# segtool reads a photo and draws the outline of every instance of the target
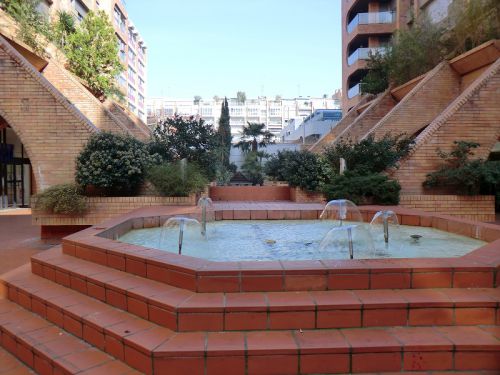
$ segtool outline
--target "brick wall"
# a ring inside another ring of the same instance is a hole
[[[43,75],[65,96],[99,129],[113,132],[130,134],[142,139],[146,139],[147,135],[133,123],[125,121],[114,114],[110,111],[92,94],[83,85],[80,80],[58,63],[55,59],[51,59],[43,71]]]
[[[290,188],[287,186],[211,186],[209,189],[209,196],[214,201],[283,201],[290,200]]]
[[[411,136],[434,120],[460,93],[460,76],[451,68],[447,62],[442,62],[429,72],[408,94],[369,131],[363,137],[363,138],[373,133],[377,139],[388,133],[396,134],[405,133]]]
[[[397,102],[392,96],[388,90],[386,92],[378,96],[368,108],[344,130],[338,134],[337,139],[343,138],[350,139],[357,141],[361,139],[385,116],[393,109]]]
[[[294,202],[301,203],[322,203],[326,202],[326,200],[322,193],[309,192],[296,187],[294,188],[290,188],[290,200]]]
[[[140,139],[144,139],[149,138],[150,134],[150,130],[146,124],[138,117],[133,113],[131,111],[125,110],[116,103],[110,100],[106,100],[103,104],[111,113],[131,130],[136,137]]]
[[[407,208],[413,208],[425,211],[449,215],[476,221],[495,222],[495,196],[470,196],[448,195],[402,195],[400,199],[400,206]]]
[[[74,160],[85,143],[91,133],[97,131],[96,127],[55,88],[22,56],[0,35],[0,114],[17,134],[23,144],[32,164],[36,186],[42,189],[52,185],[74,181]]]
[[[32,221],[34,225],[49,226],[72,226],[95,225],[116,216],[125,214],[131,211],[142,207],[155,206],[192,206],[196,205],[196,197],[194,195],[187,197],[154,197],[150,196],[144,197],[87,197],[88,206],[88,210],[86,214],[81,216],[73,216],[49,214],[33,209]],[[33,208],[35,202],[33,200]]]
[[[452,148],[455,140],[473,141],[479,143],[480,147],[474,150],[476,158],[487,159],[492,148],[500,136],[500,59],[493,63],[478,79],[469,86],[417,137],[416,144],[408,157],[400,163],[400,168],[392,172],[392,176],[400,181],[403,194],[420,194],[424,192],[422,185],[427,173],[437,170],[442,164],[442,159],[435,153],[438,148],[448,153]],[[426,110],[424,105],[421,110]]]

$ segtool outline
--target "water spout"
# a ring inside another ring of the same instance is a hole
[[[399,224],[397,216],[393,211],[387,210],[382,211],[378,211],[374,216],[370,224],[371,227],[374,228],[378,225],[382,225],[384,239],[385,245],[389,244],[390,236],[390,226],[393,230],[398,228]]]
[[[349,227],[347,230],[348,235],[348,239],[349,251],[350,259],[353,259],[354,257],[353,239],[352,238],[352,228]]]
[[[202,226],[201,234],[205,237],[206,237],[206,233],[207,213],[207,207],[211,207],[212,205],[212,200],[208,197],[201,197],[198,202],[198,206],[201,206],[202,210],[201,221],[201,228]]]
[[[198,220],[186,217],[171,217],[163,224],[159,242],[159,247],[161,250],[165,237],[169,234],[174,234],[167,229],[172,229],[179,228],[178,241],[178,254],[181,255],[183,246],[184,236],[185,231],[188,226],[192,226],[197,227],[201,225]]]
[[[320,216],[320,219],[331,219],[337,221],[336,225],[340,226],[344,225],[346,220],[353,222],[363,222],[362,216],[357,206],[352,202],[348,200],[344,199],[330,201],[326,204]]]

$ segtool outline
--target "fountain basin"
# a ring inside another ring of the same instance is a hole
[[[400,224],[439,229],[477,239],[488,243],[460,257],[367,259],[339,259],[280,261],[212,261],[195,257],[174,254],[159,250],[136,245],[122,243],[116,240],[132,229],[157,227],[168,218],[177,215],[199,215],[197,207],[151,207],[138,210],[74,234],[63,239],[63,252],[80,258],[179,287],[199,292],[212,292],[223,291],[234,292],[343,289],[471,287],[492,287],[500,284],[500,273],[496,271],[500,264],[500,230],[499,226],[395,207],[390,208],[398,215]],[[214,216],[215,220],[282,219],[318,219],[324,205],[318,204],[296,204],[287,202],[253,203],[214,203]],[[369,222],[376,212],[385,208],[378,206],[365,206],[360,208],[365,222]]]
[[[207,240],[201,235],[198,226],[184,231],[183,255],[215,261],[265,261],[288,260],[348,259],[347,243],[341,239],[334,245],[321,249],[320,242],[332,228],[332,223],[327,220],[225,220],[207,223]],[[370,245],[368,240],[362,238],[354,244],[354,254],[356,259],[390,258],[441,257],[460,257],[486,244],[484,241],[428,227],[401,226],[397,234],[398,238],[393,238],[387,246],[383,240],[375,242],[374,248]],[[177,253],[178,229],[155,227],[131,230],[118,239],[122,242],[150,248],[155,248],[172,253]],[[334,227],[340,229],[354,226],[349,222],[345,222],[343,227]],[[416,233],[422,237],[416,242],[412,236]],[[371,228],[366,224],[362,224],[367,232]],[[160,246],[159,238],[163,235],[163,239]]]

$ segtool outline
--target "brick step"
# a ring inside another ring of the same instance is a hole
[[[5,350],[1,348],[1,339],[0,342],[0,375],[26,375],[33,374],[35,373],[31,370],[12,355]]]
[[[212,332],[187,332],[177,333],[139,318],[72,290],[31,274],[26,266],[5,276],[10,285],[17,284],[16,288],[8,287],[8,297],[23,307],[7,302],[8,306],[15,306],[15,312],[10,308],[0,314],[0,323],[3,338],[22,343],[26,332],[37,332],[54,324],[146,374],[256,374],[285,374],[354,373],[390,371],[485,370],[500,371],[500,326],[400,327],[305,330]],[[22,321],[34,315],[24,309],[30,309],[38,314],[35,323],[29,323],[24,329]],[[16,354],[22,357],[23,353],[16,345]],[[9,327],[17,327],[17,331],[9,333]]]
[[[32,269],[35,274],[176,331],[205,331],[240,330],[338,328],[400,325],[399,326],[500,324],[500,289],[461,289],[457,288],[429,290],[374,290],[253,293],[194,293],[62,254],[60,249],[56,248],[36,255],[32,259]]]
[[[0,302],[0,342],[2,347],[39,374],[83,374],[87,375],[96,374],[140,374],[130,367],[68,333],[48,321],[10,301],[3,299]],[[12,370],[12,374],[30,374],[32,373],[21,366]],[[13,361],[5,362],[4,356],[0,352],[0,364],[13,365]],[[5,367],[0,367],[0,374],[11,374]]]

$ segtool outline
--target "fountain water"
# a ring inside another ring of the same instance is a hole
[[[376,228],[378,226],[382,226],[384,235],[384,241],[386,244],[390,242],[389,241],[390,232],[389,228],[397,230],[399,227],[399,223],[397,215],[392,211],[388,210],[386,211],[378,211],[374,216],[370,224],[372,228]]]
[[[333,200],[328,202],[320,215],[320,219],[332,219],[337,221],[336,225],[342,226],[344,221],[357,222],[362,223],[363,221],[361,213],[356,205],[352,202],[343,198],[338,200]]]
[[[162,244],[164,241],[164,239],[168,232],[168,229],[172,229],[177,227],[179,228],[178,247],[178,254],[182,254],[182,250],[184,235],[185,230],[189,227],[200,227],[200,222],[195,219],[184,217],[171,217],[163,224],[159,242],[159,247],[162,248]]]
[[[207,208],[211,208],[213,205],[211,198],[207,197],[201,197],[198,201],[198,206],[201,207],[202,211],[201,222],[202,229],[201,234],[205,237],[206,237],[206,233],[207,213]]]
[[[339,253],[348,255],[350,259],[354,259],[354,253],[356,249],[360,249],[364,251],[362,253],[373,252],[374,249],[372,240],[370,234],[363,224],[350,224],[346,225],[333,227],[324,237],[319,246],[319,250],[322,258],[332,258],[331,253]]]

